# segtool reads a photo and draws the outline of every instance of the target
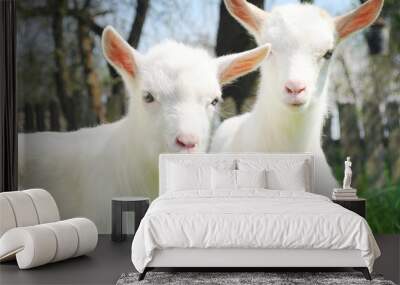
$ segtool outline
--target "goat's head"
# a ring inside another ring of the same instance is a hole
[[[225,56],[215,59],[202,49],[189,47],[182,44],[170,41],[157,45],[144,55],[133,49],[112,27],[107,27],[104,32],[102,41],[104,54],[109,63],[121,74],[130,96],[130,113],[135,113],[135,123],[143,125],[147,132],[155,134],[149,138],[143,137],[144,143],[152,143],[148,141],[156,137],[163,151],[174,152],[201,152],[207,149],[212,122],[215,114],[222,99],[221,92],[222,86],[256,69],[270,52],[270,45],[265,45],[246,52]]]
[[[323,10],[313,5],[303,4],[292,4],[274,8],[271,12],[267,12],[249,3],[245,0],[224,0],[228,10],[255,38],[259,44],[267,42],[272,43],[272,50],[270,58],[266,61],[262,68],[266,75],[263,79],[275,91],[269,99],[283,104],[293,110],[302,110],[319,101],[326,85],[330,59],[337,44],[351,34],[372,24],[378,16],[383,6],[383,0],[369,0],[352,12],[335,18]]]

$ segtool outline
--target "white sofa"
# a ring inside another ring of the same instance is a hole
[[[50,193],[42,189],[29,189],[31,190],[8,192],[0,193],[0,262],[16,259],[20,269],[27,269],[62,260],[83,255],[95,249],[97,244],[98,234],[95,224],[91,221],[85,218],[76,218],[60,221],[58,208],[53,198]]]

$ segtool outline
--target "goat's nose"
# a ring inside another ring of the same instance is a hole
[[[199,143],[199,139],[197,136],[189,134],[184,134],[186,135],[179,135],[176,139],[176,144],[181,147],[189,149],[195,148],[198,144]]]
[[[304,82],[296,80],[289,80],[285,85],[285,91],[290,95],[297,95],[305,91],[306,90],[306,86]]]

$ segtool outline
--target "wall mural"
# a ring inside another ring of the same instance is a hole
[[[400,83],[398,71],[400,67],[400,10],[396,1],[387,0],[379,17],[381,1],[376,0],[361,6],[358,1],[316,1],[315,6],[309,6],[310,16],[318,10],[318,16],[291,20],[302,25],[292,25],[279,17],[279,10],[297,8],[284,0],[265,2],[261,0],[242,1],[140,0],[135,1],[73,0],[38,1],[18,1],[17,64],[18,87],[19,169],[19,188],[44,188],[53,194],[64,218],[82,215],[94,220],[101,232],[109,232],[111,221],[111,198],[115,196],[141,195],[154,199],[158,194],[158,157],[159,153],[228,152],[312,152],[316,159],[316,188],[318,193],[327,196],[343,181],[344,161],[350,155],[352,163],[352,186],[358,189],[358,196],[367,198],[367,217],[372,229],[380,233],[400,233],[400,207]],[[359,31],[371,23],[375,23],[363,33]]]

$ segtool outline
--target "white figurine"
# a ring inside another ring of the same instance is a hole
[[[345,162],[345,168],[343,184],[343,189],[352,189],[351,185],[352,173],[352,168],[351,170],[352,162],[350,161],[350,157],[347,157],[347,159]]]

